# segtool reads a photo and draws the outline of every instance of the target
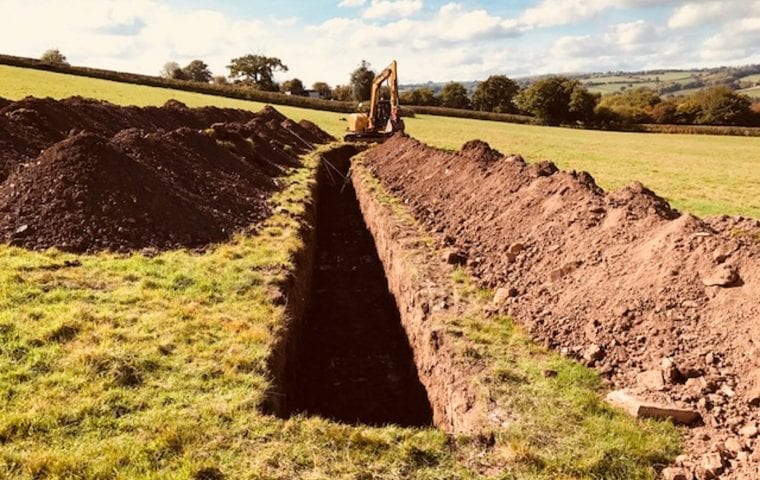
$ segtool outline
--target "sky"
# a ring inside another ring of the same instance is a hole
[[[168,60],[183,65],[196,58],[206,61],[214,74],[225,76],[230,59],[250,53],[279,57],[290,71],[276,75],[279,81],[298,77],[307,85],[324,80],[332,85],[348,83],[349,73],[365,58],[377,72],[394,59],[398,60],[401,83],[482,80],[493,74],[503,74],[516,78],[535,74],[702,67],[760,63],[760,0],[456,0],[324,0],[306,1],[284,0],[0,0],[0,10],[6,18],[0,31],[0,53],[37,57],[48,48],[59,48],[72,64],[156,75]]]

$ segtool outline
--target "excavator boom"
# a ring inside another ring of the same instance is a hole
[[[404,130],[404,125],[399,114],[399,103],[398,82],[397,63],[394,59],[390,65],[375,77],[372,84],[369,113],[352,114],[349,119],[349,132],[345,137],[345,141],[382,141],[396,132]],[[390,97],[387,101],[380,98],[381,88],[386,81],[389,85]]]

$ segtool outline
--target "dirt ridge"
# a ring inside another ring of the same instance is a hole
[[[458,250],[467,260],[468,268],[483,286],[496,289],[495,307],[507,311],[529,328],[534,336],[554,348],[600,370],[614,388],[627,388],[639,396],[698,410],[704,424],[688,430],[691,456],[683,461],[688,468],[698,468],[699,454],[718,451],[731,478],[756,478],[760,461],[760,442],[749,434],[760,420],[755,402],[760,401],[760,358],[757,354],[760,341],[760,221],[736,217],[699,218],[676,211],[663,199],[637,182],[608,194],[598,187],[589,173],[560,171],[550,162],[527,164],[519,155],[497,156],[484,142],[470,142],[462,151],[454,153],[433,149],[409,137],[397,136],[367,154],[366,163],[387,188],[412,207],[418,220],[437,235],[439,246]],[[726,448],[741,440],[740,452]]]

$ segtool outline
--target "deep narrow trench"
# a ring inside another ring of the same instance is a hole
[[[323,169],[318,190],[317,241],[310,302],[299,334],[292,366],[297,367],[297,372],[289,372],[288,405],[289,412],[316,415],[346,423],[378,425],[427,426],[432,424],[432,410],[425,390],[418,377],[412,353],[393,297],[388,289],[384,271],[372,237],[365,224],[353,187],[328,167]],[[331,163],[345,175],[349,167],[349,159],[334,159]]]

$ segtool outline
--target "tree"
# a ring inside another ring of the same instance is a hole
[[[339,101],[351,101],[353,98],[353,88],[349,85],[338,85],[333,89],[332,94],[332,98]]]
[[[467,109],[471,107],[470,100],[468,96],[466,88],[461,83],[455,82],[450,82],[443,86],[440,97],[441,101],[440,102],[442,106],[450,108]]]
[[[659,124],[669,124],[678,123],[677,105],[674,101],[666,100],[659,103],[652,108],[651,115],[653,121]]]
[[[226,85],[229,83],[227,77],[223,75],[215,75],[212,80],[214,84],[219,85]]]
[[[182,69],[178,63],[173,61],[168,61],[164,66],[161,71],[161,77],[168,79],[184,79],[184,73]]]
[[[330,86],[325,82],[318,81],[312,85],[312,89],[318,93],[320,97],[326,99],[331,99],[332,93]]]
[[[519,90],[519,86],[511,79],[502,75],[495,75],[488,78],[486,81],[479,83],[473,96],[472,101],[473,106],[476,110],[483,111],[505,113],[510,113],[515,111],[515,107],[513,101]]]
[[[629,123],[647,123],[653,121],[653,110],[656,105],[663,101],[656,92],[646,87],[639,88],[631,89],[603,97],[599,103],[599,108],[606,108],[613,112],[623,121]]]
[[[41,54],[40,60],[47,63],[63,65],[69,65],[69,64],[65,56],[57,49],[50,49]]]
[[[213,77],[213,76],[207,64],[200,60],[192,60],[187,66],[182,69],[185,79],[196,82],[209,83]]]
[[[305,89],[303,83],[299,78],[293,78],[295,79],[288,80],[282,83],[280,90],[285,93],[289,93],[293,95],[304,95]]]
[[[440,100],[432,89],[427,87],[420,88],[406,91],[400,94],[400,102],[407,105],[428,106],[436,106],[440,104]]]
[[[273,78],[274,72],[278,71],[287,72],[289,68],[278,58],[250,54],[245,56],[232,59],[230,65],[227,67],[230,71],[230,77],[244,83],[249,83],[259,90],[278,91],[277,86]]]
[[[356,101],[367,101],[371,96],[372,84],[376,75],[370,68],[370,64],[366,60],[362,60],[360,65],[351,74],[350,79],[350,83],[353,93],[353,99]]]
[[[580,122],[586,123],[592,121],[594,109],[599,98],[591,93],[578,81],[559,76],[554,76],[537,81],[521,92],[517,99],[518,106],[525,111],[535,116],[547,124],[556,125],[563,123]]]
[[[591,93],[579,82],[575,82],[570,93],[569,111],[568,109],[569,116],[568,121],[572,122],[591,123],[594,119],[595,108],[599,101],[600,95]]]
[[[747,96],[738,94],[725,86],[717,86],[703,89],[688,96],[678,107],[678,113],[685,119],[692,120],[695,124],[718,125],[750,125],[753,120],[753,113],[751,109],[752,102]]]

